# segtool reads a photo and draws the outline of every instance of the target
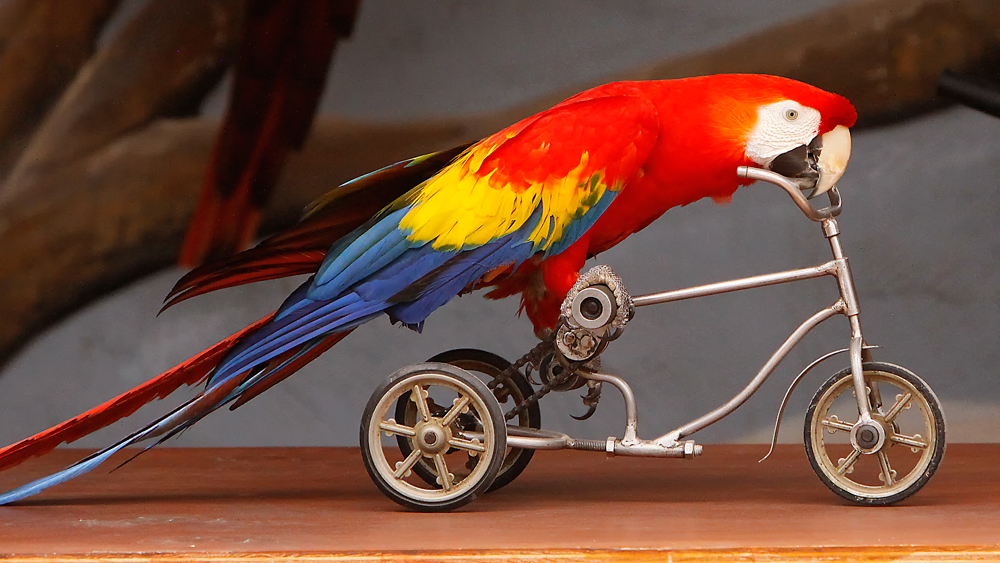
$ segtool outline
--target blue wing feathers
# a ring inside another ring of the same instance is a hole
[[[345,245],[338,243],[331,248],[316,274],[310,297],[314,299],[333,299],[347,288],[398,257],[413,245],[398,228],[399,221],[408,209],[404,208],[387,215],[372,225],[362,227],[349,236],[350,242]]]
[[[397,294],[393,299],[398,302],[386,311],[394,319],[408,325],[416,325],[423,322],[432,312],[446,303],[491,270],[507,264],[518,264],[529,258],[532,253],[533,244],[516,239],[512,234],[500,240],[457,255],[431,275],[425,277],[407,288],[404,295]]]
[[[315,337],[356,327],[391,306],[390,298],[415,280],[427,274],[448,260],[452,253],[440,253],[427,246],[407,250],[401,257],[332,300],[313,300],[310,283],[303,284],[311,289],[306,291],[298,290],[292,294],[296,302],[283,304],[284,311],[281,317],[264,326],[235,346],[213,375],[212,384],[237,374],[269,360]]]
[[[398,211],[384,218],[366,232],[359,235],[340,253],[327,261],[314,280],[295,291],[283,305],[281,315],[235,346],[213,375],[212,383],[226,379],[272,359],[316,337],[353,328],[382,312],[407,325],[418,326],[434,311],[490,270],[505,264],[518,264],[531,256],[533,246],[525,240],[537,220],[538,213],[520,229],[496,241],[465,251],[436,251],[431,244],[409,246],[399,229],[388,229],[387,224],[398,221]],[[320,298],[345,285],[345,280],[357,280],[328,299]],[[352,256],[356,259],[335,269],[326,264],[338,264],[345,256]],[[325,271],[331,273],[326,281],[320,280]]]

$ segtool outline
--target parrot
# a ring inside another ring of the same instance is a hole
[[[796,179],[814,197],[832,188],[845,171],[851,152],[850,131],[858,115],[848,99],[795,80],[769,75],[721,74],[677,79],[613,82],[587,90],[474,143],[405,160],[342,184],[308,206],[298,224],[241,253],[201,265],[181,278],[165,300],[165,308],[210,291],[289,275],[310,274],[273,313],[166,372],[66,422],[0,450],[0,471],[42,454],[129,415],[143,405],[187,385],[204,384],[203,389],[181,405],[119,441],[58,472],[0,494],[0,504],[15,502],[89,471],[128,446],[156,438],[150,448],[183,431],[223,405],[236,409],[323,353],[360,325],[380,315],[418,332],[432,312],[455,297],[479,289],[492,300],[520,295],[520,308],[541,338],[558,323],[560,305],[588,258],[615,246],[671,209],[706,198],[726,203],[738,188],[753,182],[736,174],[739,166],[763,167]]]
[[[262,209],[269,199],[290,151],[301,149],[312,125],[333,54],[339,39],[349,37],[361,0],[296,0],[292,1],[250,0],[245,4],[243,27],[228,108],[205,173],[197,206],[188,228],[179,258],[179,264],[194,267],[212,258],[232,254],[249,246],[256,233]]]

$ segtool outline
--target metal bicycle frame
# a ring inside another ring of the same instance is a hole
[[[621,391],[625,402],[626,430],[622,440],[611,437],[605,441],[577,440],[558,432],[509,427],[508,446],[535,449],[570,449],[601,450],[614,455],[692,457],[701,453],[701,447],[683,439],[729,415],[753,395],[790,351],[816,326],[837,314],[846,315],[849,321],[851,337],[849,351],[851,368],[860,416],[857,425],[873,422],[867,397],[871,396],[866,388],[862,368],[864,344],[859,316],[860,310],[850,267],[839,241],[839,228],[835,218],[841,212],[841,199],[836,186],[828,192],[829,206],[821,209],[813,208],[794,181],[779,174],[758,168],[740,167],[737,172],[739,176],[774,184],[784,189],[808,218],[821,224],[823,233],[830,245],[834,259],[819,266],[756,276],[633,297],[634,305],[640,307],[827,276],[836,277],[841,297],[833,305],[821,310],[803,322],[778,348],[745,388],[722,406],[653,440],[640,440],[637,436],[638,415],[634,395],[627,383],[619,377],[598,373],[580,374],[586,378],[609,383]]]

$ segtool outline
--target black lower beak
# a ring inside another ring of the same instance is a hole
[[[806,197],[810,199],[816,195],[820,175],[819,158],[822,151],[822,137],[818,135],[807,145],[801,145],[774,158],[768,165],[768,169],[786,177],[798,180],[800,190],[812,190]]]
[[[802,145],[775,157],[767,166],[770,170],[797,180],[802,191],[813,190],[807,195],[810,199],[826,192],[834,187],[845,171],[851,154],[851,136],[848,128],[843,125],[837,125],[832,129],[813,138],[808,145]]]

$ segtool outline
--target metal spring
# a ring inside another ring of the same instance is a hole
[[[605,451],[607,446],[606,441],[594,440],[575,440],[571,448],[577,450],[596,451]]]

